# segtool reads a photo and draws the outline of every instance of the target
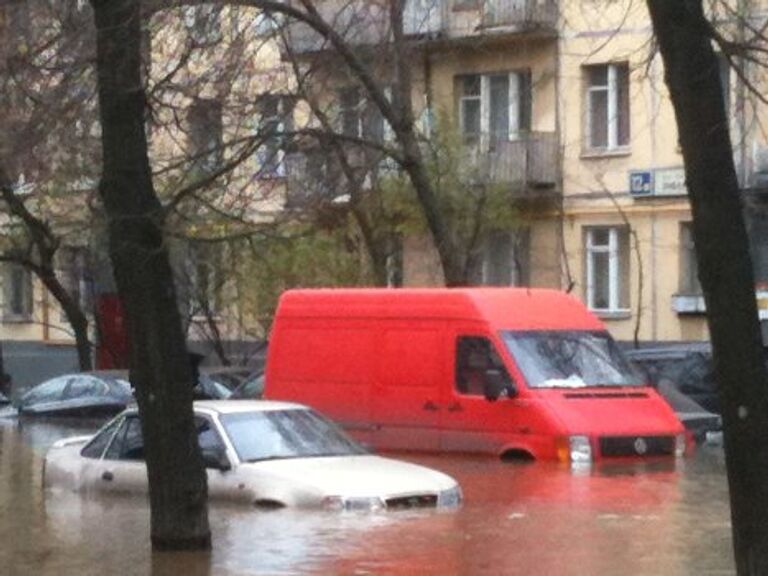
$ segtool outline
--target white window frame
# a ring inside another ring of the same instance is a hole
[[[490,123],[491,113],[491,81],[492,77],[507,76],[509,80],[508,85],[508,138],[510,142],[521,138],[520,117],[521,90],[522,84],[520,76],[526,72],[518,70],[516,71],[504,71],[479,74],[463,74],[458,76],[459,80],[457,84],[460,91],[459,98],[459,126],[462,134],[466,134],[464,122],[464,102],[480,100],[480,132],[479,137],[484,141],[490,141],[491,129]],[[480,95],[464,95],[463,90],[463,78],[478,76],[480,80]]]
[[[619,86],[619,69],[627,66],[626,61],[606,64],[586,66],[587,74],[587,81],[586,92],[587,98],[586,119],[586,148],[590,150],[605,150],[609,151],[629,148],[629,142],[622,144],[618,143],[620,117],[619,112],[620,103],[619,98],[620,93]],[[606,105],[606,143],[605,147],[594,144],[592,126],[594,94],[607,92]],[[590,85],[589,71],[606,67],[607,84],[599,85]],[[630,110],[626,109],[626,114],[630,115]],[[626,80],[629,84],[629,74]],[[629,136],[631,138],[631,131]]]
[[[261,110],[257,115],[258,121],[256,128],[258,130],[269,122],[275,122],[275,126],[279,135],[267,135],[267,139],[277,139],[278,143],[271,142],[268,147],[263,141],[256,155],[258,163],[257,172],[259,179],[284,178],[287,174],[285,159],[285,143],[282,135],[287,129],[288,119],[293,113],[293,101],[290,96],[279,94],[265,94],[264,96],[277,98],[277,109],[275,115],[264,115]],[[265,166],[274,165],[272,170],[264,171]],[[272,151],[276,151],[274,155],[270,155]]]
[[[622,281],[621,276],[621,255],[619,235],[626,232],[625,228],[618,226],[596,226],[585,228],[586,280],[586,295],[587,305],[590,310],[609,313],[616,312],[626,312],[630,309],[621,306]],[[595,303],[595,275],[594,256],[608,253],[608,308],[596,308]],[[594,234],[599,231],[608,231],[608,245],[594,243]]]

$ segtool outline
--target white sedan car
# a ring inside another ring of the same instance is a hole
[[[443,473],[418,465],[372,455],[346,436],[333,423],[307,407],[297,404],[263,401],[202,401],[195,403],[194,409],[199,443],[207,467],[209,496],[213,498],[240,501],[257,507],[276,508],[287,506],[318,507],[339,510],[365,510],[431,507],[457,507],[463,496],[456,481]],[[84,492],[113,492],[146,493],[148,488],[139,415],[135,408],[124,411],[93,436],[61,440],[52,446],[46,457],[44,471],[44,485],[49,488],[57,487]]]

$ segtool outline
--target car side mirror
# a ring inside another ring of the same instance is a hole
[[[507,379],[502,371],[496,368],[490,368],[485,371],[484,378],[484,395],[487,401],[493,402],[504,396],[509,397],[515,396],[517,392],[513,384]]]
[[[201,452],[205,468],[210,469],[216,469],[224,472],[231,469],[231,465],[227,456],[224,448],[220,447],[208,447],[201,449]]]

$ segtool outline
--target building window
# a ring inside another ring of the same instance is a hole
[[[196,100],[190,108],[188,116],[189,130],[189,138],[194,167],[206,174],[214,173],[220,166],[223,156],[223,149],[222,104],[217,100],[202,100]]]
[[[480,247],[481,253],[476,269],[469,274],[473,284],[493,286],[527,286],[530,282],[530,237],[528,228],[512,231],[494,231],[488,234]]]
[[[585,229],[585,247],[586,297],[588,308],[597,311],[608,312],[627,311],[629,307],[629,230],[625,227],[591,227]]]
[[[208,46],[220,42],[222,38],[220,15],[221,8],[211,4],[200,4],[202,5],[184,7],[183,20],[189,36],[196,45],[203,46]]]
[[[584,67],[587,89],[586,100],[587,148],[595,150],[611,150],[628,146],[630,142],[629,79],[629,68],[627,63],[588,66]]]
[[[23,265],[11,263],[5,263],[4,291],[5,300],[4,313],[4,320],[9,321],[26,321],[31,320],[33,304],[33,286],[31,273]]]
[[[698,275],[698,267],[696,257],[693,233],[692,223],[688,222],[684,222],[680,224],[680,275],[679,292],[683,295],[702,295],[702,290]]]
[[[257,153],[258,169],[258,177],[265,178],[285,177],[286,173],[285,164],[285,155],[291,135],[285,135],[293,130],[293,120],[294,100],[288,96],[272,94],[263,94],[257,102],[258,130],[262,139],[262,143]]]
[[[340,90],[338,94],[340,129],[342,134],[354,138],[359,138],[375,142],[383,142],[385,138],[385,122],[378,107],[364,97],[361,89],[353,87]]]
[[[531,130],[531,110],[532,104],[530,71],[489,74],[482,75],[476,74],[458,76],[456,81],[459,98],[459,125],[465,141],[472,143],[483,141],[485,136],[490,144],[517,139],[521,132]]]
[[[224,281],[222,276],[220,267],[222,254],[221,245],[201,242],[194,242],[189,244],[189,250],[187,262],[187,284],[190,291],[189,308],[190,318],[215,316],[221,309],[221,293]]]
[[[93,290],[90,273],[88,250],[83,247],[62,247],[58,253],[58,267],[61,282],[67,292],[86,314],[92,310],[93,301],[92,294]],[[66,316],[62,309],[60,319],[67,320]]]

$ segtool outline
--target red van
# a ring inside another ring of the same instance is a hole
[[[599,319],[573,297],[555,290],[515,288],[463,288],[459,289],[324,289],[287,291],[281,297],[272,330],[267,363],[265,397],[305,402],[332,417],[359,440],[379,449],[476,453],[492,454],[505,458],[539,459],[584,462],[613,457],[675,456],[685,452],[687,440],[683,427],[667,403],[632,370]]]

